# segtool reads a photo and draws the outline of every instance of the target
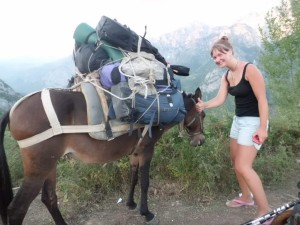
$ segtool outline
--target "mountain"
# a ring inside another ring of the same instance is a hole
[[[182,88],[187,92],[193,92],[199,85],[205,97],[210,98],[218,90],[220,77],[224,71],[218,68],[210,57],[210,48],[213,42],[223,35],[227,35],[230,39],[234,47],[234,53],[239,59],[256,63],[261,44],[257,29],[244,23],[237,23],[231,26],[227,26],[211,27],[204,24],[193,23],[188,26],[166,34],[156,39],[149,40],[154,45],[170,64],[186,66],[190,68],[190,76],[186,77],[175,76],[182,81]],[[75,68],[72,55],[71,56],[54,61],[44,61],[37,59],[20,59],[0,61],[0,78],[2,83],[8,85],[18,93],[23,95],[46,88],[56,87],[57,88],[63,88],[67,86],[69,80],[75,74]],[[5,98],[0,101],[4,101],[1,106],[8,108],[9,103],[5,104]],[[4,94],[11,94],[11,89],[10,91]],[[16,96],[13,92],[11,96]]]
[[[252,62],[256,62],[257,60],[261,45],[259,36],[256,29],[244,23],[238,23],[231,26],[210,27],[202,24],[193,24],[180,30],[165,35],[151,42],[156,46],[169,63],[174,64],[178,64],[190,67],[190,77],[180,77],[184,88],[188,91],[191,91],[200,86],[204,93],[211,94],[218,90],[220,77],[225,71],[218,68],[210,57],[210,48],[215,40],[219,38],[223,35],[227,35],[234,47],[234,54],[241,60]]]
[[[41,90],[48,87],[55,87],[59,88],[64,87],[68,84],[68,80],[74,75],[75,68],[72,56],[69,57],[56,60],[57,61],[43,61],[36,59],[18,59],[12,60],[0,61],[0,79],[3,80],[15,90],[20,93],[25,94],[36,91]]]
[[[22,95],[21,94],[14,91],[11,87],[1,80],[0,81],[0,115],[1,115],[11,107],[16,101],[22,97]]]

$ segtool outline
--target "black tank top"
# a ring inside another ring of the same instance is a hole
[[[251,63],[247,63],[244,68],[241,80],[236,86],[230,86],[228,79],[228,75],[229,69],[227,72],[225,76],[228,83],[228,93],[233,96],[235,96],[235,112],[236,116],[243,117],[248,116],[255,117],[259,117],[258,102],[250,84],[245,78],[246,68]]]

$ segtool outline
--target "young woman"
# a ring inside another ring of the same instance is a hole
[[[226,202],[227,207],[253,206],[255,201],[257,205],[257,217],[261,216],[267,213],[271,210],[269,206],[263,186],[260,178],[252,166],[261,145],[268,137],[268,104],[266,96],[266,91],[264,79],[257,67],[252,64],[238,60],[234,55],[233,48],[226,36],[224,36],[214,43],[211,49],[211,56],[215,62],[219,67],[228,69],[226,73],[222,76],[219,90],[216,97],[208,101],[204,102],[199,98],[196,107],[199,112],[205,109],[217,107],[223,104],[227,97],[228,93],[235,97],[235,114],[230,132],[230,156],[241,191],[242,195]],[[264,222],[265,225],[271,224],[271,220]],[[253,201],[251,193],[253,194]]]

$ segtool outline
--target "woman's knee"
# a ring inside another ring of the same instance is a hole
[[[235,162],[234,167],[234,171],[235,169],[236,173],[240,174],[242,176],[246,175],[252,168],[245,165],[244,164]]]

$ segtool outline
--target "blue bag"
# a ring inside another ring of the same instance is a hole
[[[135,96],[135,109],[138,113],[138,118],[136,122],[142,124],[149,124],[150,126],[155,125],[160,125],[175,124],[181,122],[184,118],[186,114],[186,110],[185,108],[182,94],[176,89],[170,89],[156,95],[149,95],[146,99],[143,95],[137,94]]]

